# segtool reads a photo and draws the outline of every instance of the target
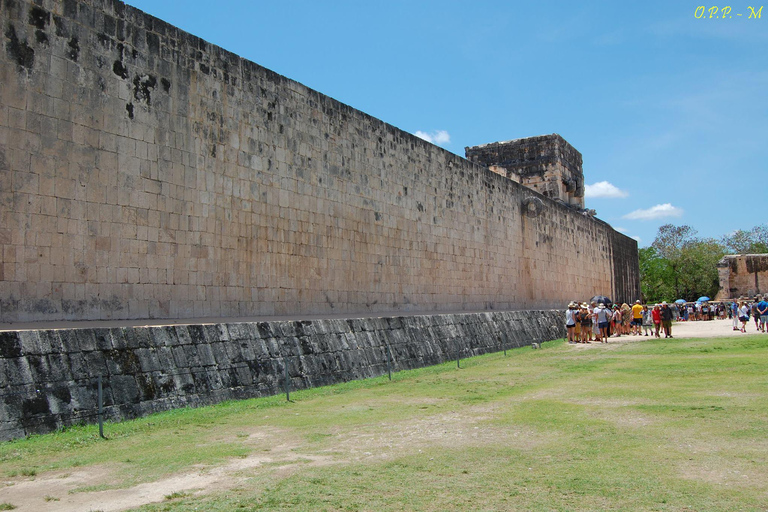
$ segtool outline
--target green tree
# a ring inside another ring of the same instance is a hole
[[[673,280],[670,266],[668,260],[661,256],[656,248],[652,247],[639,248],[639,263],[642,299],[647,303],[656,303],[666,300],[674,300],[672,297],[674,294],[671,284]]]
[[[714,239],[695,239],[687,242],[683,247],[680,254],[681,272],[679,281],[680,285],[680,297],[692,302],[702,296],[715,297],[719,290],[719,277],[717,267],[717,263],[726,253],[725,247]]]
[[[696,230],[688,226],[676,226],[669,224],[660,227],[656,238],[650,248],[642,249],[647,252],[640,256],[641,289],[646,296],[646,300],[651,301],[684,299],[692,302],[702,295],[712,297],[716,295],[719,289],[719,279],[716,264],[726,252],[724,245],[713,239],[700,239],[696,237]]]
[[[731,234],[723,236],[721,241],[729,253],[740,254],[757,254],[768,253],[768,224],[764,224],[755,227],[748,231],[738,230]]]
[[[667,224],[660,227],[656,237],[651,246],[655,249],[661,257],[665,259],[670,270],[667,277],[672,281],[668,283],[671,287],[672,294],[675,296],[672,300],[682,297],[681,274],[683,269],[682,252],[685,244],[694,240],[697,231],[691,227],[686,225],[680,226],[675,226],[671,224]]]

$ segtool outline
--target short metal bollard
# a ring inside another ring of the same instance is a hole
[[[386,345],[387,357],[387,368],[390,382],[392,380],[391,361],[391,350],[389,345]]]
[[[285,359],[284,360],[284,387],[286,395],[286,400],[290,402],[290,386],[289,377],[288,362],[287,358]]]
[[[98,415],[99,435],[101,438],[105,438],[103,431],[103,396],[102,381],[102,377],[103,376],[99,375],[97,380],[98,410]]]

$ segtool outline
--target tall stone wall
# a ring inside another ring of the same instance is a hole
[[[720,289],[716,298],[722,300],[731,298],[736,299],[743,297],[752,298],[756,295],[768,293],[768,254],[745,254],[741,255],[727,255],[717,264],[720,284]]]
[[[115,0],[1,0],[0,103],[0,322],[100,319],[247,317],[269,315],[501,310],[561,307],[565,302],[599,293],[627,301],[639,296],[638,282],[615,289],[616,277],[637,275],[636,244],[604,223],[579,214],[505,178]]]
[[[637,242],[635,240],[613,230],[610,234],[610,243],[613,260],[613,265],[612,288],[616,302],[632,304],[632,301],[640,299],[640,274],[639,270]]]
[[[0,332],[0,441],[80,423],[94,423],[98,420],[97,383],[101,375],[106,420],[126,419],[183,406],[197,406],[233,399],[272,395],[284,391],[286,365],[290,391],[386,374],[389,367],[393,371],[416,368],[562,337],[565,329],[562,311],[531,311],[336,320],[295,321],[98,329],[33,330]]]

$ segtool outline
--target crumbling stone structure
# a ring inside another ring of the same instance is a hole
[[[584,179],[582,167],[582,155],[558,134],[540,136],[493,143],[465,148],[465,153],[468,160],[488,168],[494,172],[533,189],[547,197],[578,209],[584,209]]]
[[[744,255],[727,255],[721,259],[717,266],[719,275],[720,287],[716,300],[722,300],[732,298],[737,299],[743,297],[753,298],[755,295],[768,293],[768,254],[746,254]]]

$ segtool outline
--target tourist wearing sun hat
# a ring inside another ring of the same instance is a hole
[[[590,343],[592,339],[592,316],[587,303],[582,303],[580,307],[580,313],[581,335],[580,339],[581,343]]]
[[[597,317],[598,313],[598,306],[597,302],[593,301],[590,304],[589,310],[591,315],[592,323],[592,333],[594,336],[595,341],[601,341],[601,335],[599,326],[599,322]]]
[[[566,321],[566,325],[568,336],[568,343],[574,343],[575,328],[576,322],[576,311],[577,306],[575,302],[571,301],[568,305],[565,315]]]
[[[575,322],[574,331],[574,341],[579,344],[581,337],[581,318],[582,314],[580,308],[580,304],[577,302],[575,302],[575,306],[574,311],[575,309],[574,318]]]
[[[620,306],[621,316],[621,334],[628,335],[630,334],[631,310],[629,306],[625,302]]]
[[[600,332],[598,340],[604,343],[608,343],[608,328],[610,324],[612,313],[603,303],[598,303],[596,311],[597,311],[596,318]]]

